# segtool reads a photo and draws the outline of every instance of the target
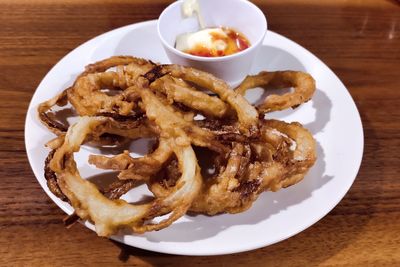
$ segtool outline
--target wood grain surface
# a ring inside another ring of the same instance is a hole
[[[0,160],[0,266],[170,266],[400,266],[400,42],[400,2],[387,0],[293,1],[255,1],[267,15],[270,29],[284,35],[307,48],[332,68],[348,88],[360,111],[365,132],[365,147],[362,165],[354,185],[337,207],[319,222],[296,236],[274,245],[253,251],[231,255],[207,257],[186,257],[160,254],[129,247],[101,238],[80,224],[66,230],[62,222],[64,214],[47,196],[36,181],[27,160],[24,143],[24,123],[26,110],[37,85],[54,64],[67,53],[82,43],[97,35],[115,28],[133,23],[157,18],[161,11],[172,1],[116,0],[81,0],[55,1],[1,0],[0,5]]]

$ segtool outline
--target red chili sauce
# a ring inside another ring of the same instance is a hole
[[[233,29],[225,27],[220,27],[226,34],[226,36],[215,32],[210,33],[213,41],[221,40],[226,43],[226,47],[224,50],[210,49],[200,44],[197,45],[193,48],[189,50],[183,51],[186,53],[197,56],[206,57],[220,57],[229,55],[237,53],[246,49],[250,47],[250,43],[246,37],[241,33]]]

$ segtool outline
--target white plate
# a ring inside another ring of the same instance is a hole
[[[148,250],[173,254],[192,255],[213,255],[233,253],[251,250],[269,245],[291,237],[315,223],[335,207],[349,189],[357,174],[363,154],[363,132],[359,113],[350,95],[340,80],[327,66],[311,53],[292,41],[276,33],[268,31],[260,53],[252,69],[253,73],[263,70],[300,70],[308,72],[317,80],[317,90],[312,100],[296,109],[277,112],[269,116],[287,121],[299,121],[312,132],[318,143],[318,160],[304,180],[298,184],[278,192],[264,192],[249,211],[234,215],[202,216],[184,216],[166,229],[141,235],[112,236],[113,239],[129,245]],[[132,55],[149,59],[156,62],[169,63],[157,36],[156,21],[149,21],[123,27],[98,36],[75,49],[54,66],[38,87],[31,101],[27,115],[25,129],[26,148],[30,164],[40,184],[53,201],[69,215],[73,212],[72,207],[61,201],[48,190],[43,174],[43,163],[48,152],[43,145],[54,136],[37,119],[36,109],[39,103],[48,99],[70,85],[86,64],[115,55]],[[94,150],[84,147],[76,156],[77,162],[83,176],[88,177],[99,172],[87,164],[87,156]],[[258,99],[260,91],[254,90],[247,97],[254,102]],[[130,191],[124,198],[130,200],[138,198]],[[86,221],[85,226],[93,229],[93,225]]]

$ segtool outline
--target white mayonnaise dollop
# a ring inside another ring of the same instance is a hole
[[[224,40],[212,38],[216,35],[227,38],[227,34],[220,28],[213,28],[201,30],[197,32],[191,33],[187,33],[179,35],[176,40],[176,48],[181,51],[189,51],[199,46],[206,48],[208,50],[214,50],[223,51],[227,48],[227,44]]]

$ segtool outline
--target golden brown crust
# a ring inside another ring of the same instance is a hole
[[[245,79],[235,90],[238,94],[244,95],[247,90],[258,87],[262,87],[266,89],[271,88],[276,88],[278,89],[292,87],[294,88],[294,92],[287,93],[282,95],[269,95],[257,108],[261,113],[265,113],[282,110],[289,108],[294,108],[310,100],[315,91],[315,81],[312,76],[307,73],[295,71],[283,71],[269,72],[263,71],[256,75],[248,75]]]
[[[158,65],[146,60],[132,57],[113,57],[87,66],[85,72],[79,75],[73,86],[55,97],[41,104],[38,109],[41,121],[58,136],[46,145],[53,150],[45,163],[46,177],[50,190],[59,197],[70,202],[79,217],[93,222],[99,235],[106,236],[117,233],[120,228],[128,228],[137,233],[165,228],[189,211],[211,215],[222,213],[237,213],[248,209],[261,193],[267,190],[275,191],[299,182],[316,161],[315,141],[310,133],[300,124],[260,119],[267,112],[301,104],[310,99],[315,89],[314,79],[307,74],[299,72],[263,72],[255,76],[250,76],[234,91],[223,81],[206,72],[177,65]],[[91,155],[88,162],[99,168],[119,171],[118,180],[102,191],[93,184],[80,176],[73,155],[84,143],[103,144],[116,144],[121,140],[132,140],[149,137],[157,139],[157,147],[150,153],[140,158],[132,158],[127,150],[116,156]],[[270,96],[256,109],[242,96],[246,90],[255,86],[295,87],[295,92],[281,96]],[[137,185],[137,181],[145,182],[154,195],[154,199],[144,204],[130,204],[118,198]],[[49,114],[52,107],[65,105],[67,101],[71,103],[80,117],[77,123],[67,128]],[[167,214],[166,219],[155,223],[151,220]],[[193,118],[198,114],[204,115],[204,120],[197,121]],[[203,89],[213,92],[218,96],[209,96]],[[68,221],[75,221],[78,217],[72,216]],[[115,90],[113,95],[105,91]]]

